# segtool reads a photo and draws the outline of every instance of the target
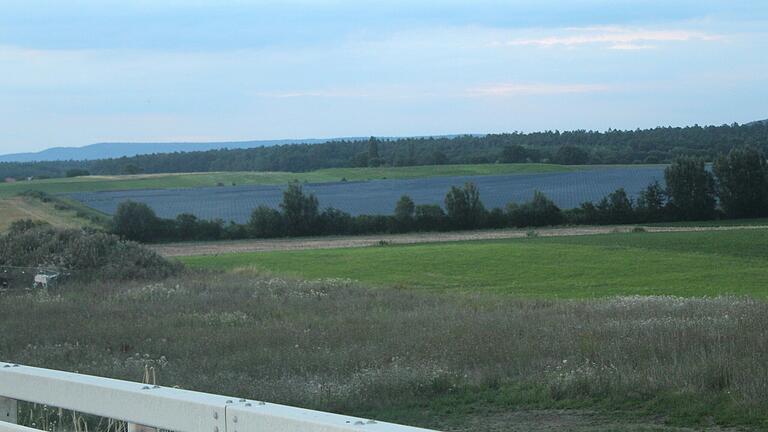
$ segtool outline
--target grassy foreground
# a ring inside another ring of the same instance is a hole
[[[361,181],[377,179],[406,179],[439,176],[548,173],[600,168],[596,166],[569,166],[549,164],[478,164],[476,165],[454,165],[364,168],[341,168],[325,169],[303,173],[281,172],[226,172],[111,176],[97,176],[0,183],[0,197],[6,197],[30,190],[36,190],[53,194],[60,193],[139,189],[160,189],[206,187],[215,186],[220,183],[227,185],[236,184],[285,184],[295,180],[314,183],[337,182],[343,179],[350,181]]]
[[[613,420],[609,428],[590,423],[578,430],[662,430],[661,425],[704,426],[715,424],[768,428],[768,303],[747,298],[687,299],[671,297],[622,297],[598,300],[521,300],[506,296],[454,296],[424,292],[366,288],[344,280],[308,282],[259,277],[246,272],[238,274],[192,274],[158,283],[95,282],[85,286],[68,285],[59,293],[5,293],[0,298],[0,358],[18,363],[133,380],[140,380],[145,364],[157,368],[160,384],[425,426],[441,430],[489,432],[509,429],[505,415],[534,410],[571,409],[602,413]],[[651,427],[629,428],[625,424],[648,421]],[[549,430],[534,422],[528,430]],[[576,430],[566,423],[557,429]]]
[[[768,293],[768,229],[667,233],[640,233],[505,240],[362,248],[245,253],[181,258],[191,267],[228,270],[244,268],[267,273],[281,274],[312,279],[335,277],[349,278],[371,284],[409,288],[466,292],[491,292],[541,298],[576,298],[633,295],[713,296],[729,294],[765,297]]]

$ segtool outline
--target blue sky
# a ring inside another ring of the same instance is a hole
[[[391,136],[518,131],[654,127],[658,125],[719,124],[768,118],[768,1],[687,0],[389,1],[249,1],[199,0],[71,1],[0,0],[0,153],[32,151],[54,146],[76,146],[105,141],[199,141],[380,135]]]

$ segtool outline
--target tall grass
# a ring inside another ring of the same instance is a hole
[[[195,274],[151,284],[128,283],[70,286],[58,293],[5,294],[0,300],[0,358],[24,364],[140,381],[146,364],[158,369],[159,384],[418,424],[439,428],[469,412],[509,410],[519,407],[587,407],[661,416],[671,423],[700,425],[709,422],[765,427],[768,410],[768,303],[748,298],[619,297],[599,300],[560,301],[441,295],[387,289],[369,289],[344,280],[314,282],[286,280],[247,274]]]

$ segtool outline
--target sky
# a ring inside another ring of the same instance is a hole
[[[343,1],[109,0],[0,0],[0,154],[33,151],[59,146],[80,146],[98,142],[203,141],[360,136],[409,136],[575,129],[629,129],[673,125],[743,123],[768,117],[768,0],[591,0]]]

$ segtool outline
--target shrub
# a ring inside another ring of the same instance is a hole
[[[49,267],[72,273],[73,278],[108,280],[123,280],[163,278],[178,273],[181,269],[180,265],[170,262],[153,251],[133,242],[121,240],[118,236],[93,230],[65,229],[56,229],[48,225],[27,220],[14,223],[8,232],[0,237],[0,266]]]

